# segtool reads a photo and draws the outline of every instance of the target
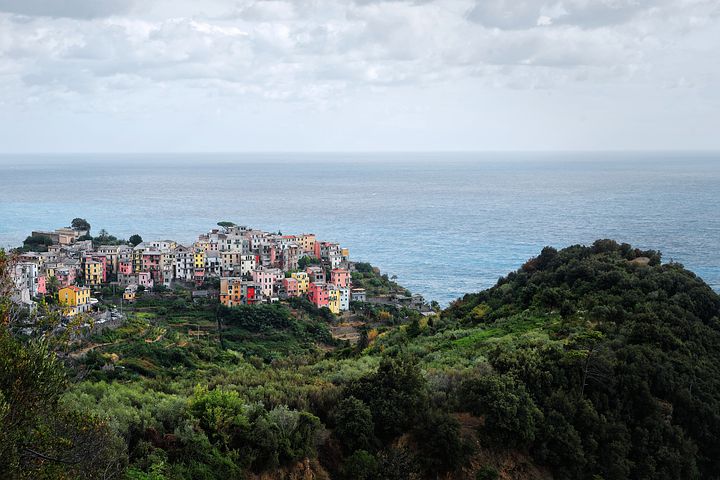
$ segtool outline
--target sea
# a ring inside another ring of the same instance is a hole
[[[0,155],[0,247],[17,247],[31,231],[67,226],[74,217],[87,218],[95,235],[101,228],[122,239],[138,232],[145,240],[173,239],[187,245],[222,220],[284,234],[313,232],[322,240],[338,242],[349,249],[352,260],[371,262],[413,292],[446,305],[458,297],[493,286],[499,278],[516,269],[547,245],[558,248],[608,237],[644,249],[661,250],[664,261],[680,262],[716,289],[720,289],[720,153],[659,152],[607,153],[388,153],[166,154]]]

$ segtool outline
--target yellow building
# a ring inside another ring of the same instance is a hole
[[[328,290],[328,307],[331,312],[335,314],[339,314],[341,306],[341,293],[339,289],[330,287]]]
[[[85,284],[96,286],[102,284],[103,270],[103,266],[102,262],[90,260],[85,262],[84,274]]]
[[[302,234],[297,236],[297,241],[301,247],[304,253],[314,254],[316,239],[315,234]]]
[[[58,295],[59,304],[64,307],[63,310],[64,315],[69,316],[73,316],[80,313],[88,311],[90,307],[90,287],[80,287],[72,285],[59,290]]]
[[[300,295],[304,295],[308,293],[309,287],[309,278],[307,273],[303,272],[295,272],[291,273],[291,277],[297,280],[298,284],[298,292]]]
[[[133,269],[134,273],[138,273],[142,271],[142,259],[144,248],[135,247],[132,253],[132,257]]]
[[[137,286],[136,284],[132,284],[125,288],[123,295],[123,300],[129,302],[133,302],[136,300]]]
[[[205,267],[205,252],[204,250],[196,249],[194,253],[194,266],[196,269],[200,269]]]

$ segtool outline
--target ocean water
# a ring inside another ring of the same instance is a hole
[[[720,154],[702,153],[437,153],[429,154],[395,153],[391,154],[297,154],[67,155],[0,156],[0,247],[17,246],[34,229],[51,229],[69,224],[73,217],[87,218],[96,233],[102,228],[123,239],[139,232],[145,240],[172,238],[187,244],[222,220],[283,233],[314,232],[320,239],[336,241],[349,248],[353,259],[371,262],[415,292],[445,304],[465,293],[486,288],[533,256],[545,245],[560,247],[607,238],[663,251],[664,259],[683,263],[716,289],[720,288]]]

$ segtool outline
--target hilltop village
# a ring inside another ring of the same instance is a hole
[[[92,292],[107,286],[123,288],[123,301],[134,302],[139,292],[169,288],[179,284],[196,289],[198,295],[217,290],[219,302],[228,307],[276,302],[293,297],[303,297],[319,308],[327,307],[336,316],[348,310],[351,302],[389,302],[389,299],[368,299],[365,289],[352,284],[352,275],[357,265],[350,261],[348,249],[335,243],[318,240],[314,234],[283,235],[223,222],[207,233],[201,234],[191,246],[184,246],[173,240],[142,241],[139,235],[133,235],[128,242],[120,241],[103,231],[95,238],[89,236],[89,224],[82,219],[74,219],[73,226],[50,231],[34,231],[25,241],[14,267],[17,301],[32,306],[37,298],[47,295],[56,297],[66,316],[92,311],[97,302]],[[420,309],[425,306],[421,296],[392,299]]]

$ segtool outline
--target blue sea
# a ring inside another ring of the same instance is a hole
[[[222,220],[283,233],[314,232],[320,239],[336,241],[349,248],[352,259],[372,262],[412,291],[446,304],[463,294],[487,288],[548,245],[560,247],[607,238],[662,252],[664,260],[681,262],[716,289],[720,288],[720,153],[456,153],[326,154],[41,155],[0,157],[0,247],[18,246],[32,229],[51,229],[68,225],[73,217],[87,218],[95,234],[102,228],[123,239],[137,232],[146,240],[172,238],[187,244]]]

